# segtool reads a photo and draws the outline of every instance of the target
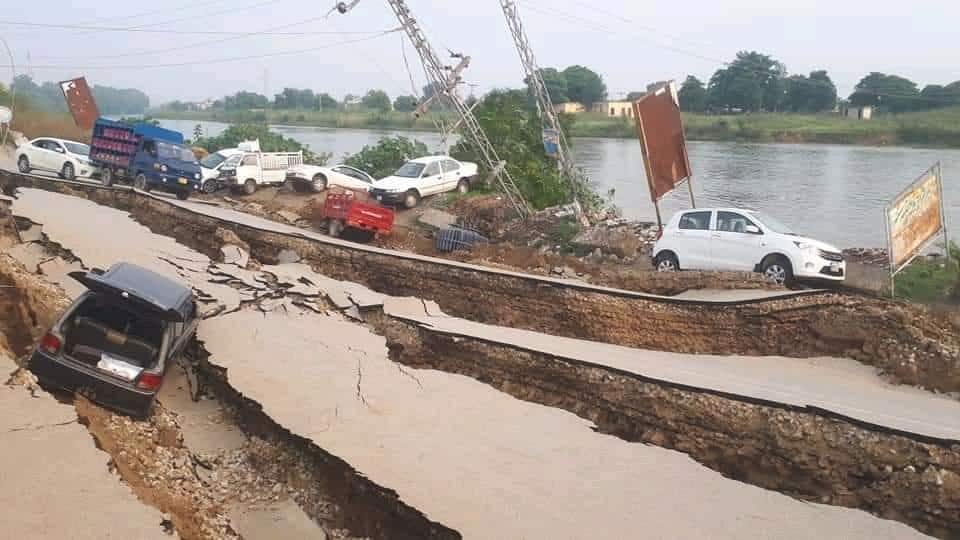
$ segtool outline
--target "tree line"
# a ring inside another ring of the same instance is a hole
[[[817,70],[805,75],[800,74],[788,75],[786,66],[770,56],[753,51],[740,51],[732,62],[717,70],[706,84],[693,76],[688,76],[679,89],[681,110],[692,112],[794,112],[813,113],[830,111],[840,104],[836,87],[826,70]],[[960,81],[944,85],[928,85],[922,89],[915,82],[897,75],[872,72],[861,79],[846,102],[853,106],[873,106],[884,112],[894,113],[925,110],[960,105]]]
[[[142,91],[135,89],[122,89],[98,85],[94,85],[91,90],[100,114],[109,115],[142,114],[149,108],[149,97]],[[24,74],[16,77],[13,82],[12,87],[19,99],[23,98],[23,103],[40,110],[59,112],[67,112],[68,108],[62,91],[58,83],[48,81],[38,84],[28,75]]]
[[[241,91],[214,101],[211,106],[213,110],[236,111],[245,111],[262,109],[332,111],[356,107],[379,112],[397,111],[404,112],[413,112],[423,101],[430,100],[437,92],[432,82],[422,88],[422,98],[412,95],[399,95],[393,101],[385,90],[373,89],[361,96],[348,94],[340,101],[325,92],[315,92],[310,89],[286,88],[271,99],[259,93],[247,91]],[[193,104],[177,100],[166,104],[162,108],[179,112],[190,110]],[[431,101],[431,108],[446,108],[450,105],[443,98]],[[474,98],[470,97],[467,102],[472,103]]]

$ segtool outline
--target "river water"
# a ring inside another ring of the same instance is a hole
[[[945,206],[948,225],[960,223],[960,190],[952,179],[955,171],[960,171],[960,150],[868,147],[840,145],[739,143],[735,142],[690,142],[690,151],[695,199],[698,206],[728,206],[758,209],[776,216],[799,232],[845,247],[880,247],[886,245],[883,208],[889,200],[937,161],[941,161],[944,171]],[[650,201],[639,144],[631,139],[577,138],[573,140],[575,160],[603,193],[614,189],[613,200],[628,218],[655,221],[655,209]],[[275,126],[276,131],[307,144],[315,151],[333,153],[335,162],[347,154],[356,152],[386,135],[402,134],[422,141],[433,151],[443,148],[438,133]],[[662,204],[664,220],[675,211],[689,206],[689,194],[685,186],[666,197]],[[189,138],[197,121],[163,120],[163,126],[181,131]],[[201,122],[206,135],[215,135],[225,129],[226,123]]]

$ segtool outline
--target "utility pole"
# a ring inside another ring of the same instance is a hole
[[[527,218],[531,211],[529,205],[523,197],[505,166],[479,124],[471,109],[458,94],[457,87],[462,81],[461,73],[469,66],[470,57],[460,54],[451,53],[451,57],[459,61],[456,66],[444,65],[428,41],[419,25],[412,15],[404,0],[386,0],[398,19],[419,56],[429,80],[433,85],[435,92],[434,98],[445,98],[457,112],[466,137],[476,147],[506,196],[521,217]],[[354,0],[349,3],[341,2],[334,7],[341,13],[345,13],[355,7],[359,0]],[[424,113],[432,97],[418,109],[417,113]]]
[[[561,173],[570,186],[573,197],[574,210],[578,219],[585,227],[590,224],[581,204],[581,200],[589,191],[587,180],[581,171],[575,168],[569,147],[550,96],[542,77],[531,46],[523,28],[514,0],[499,0],[509,28],[520,56],[529,86],[536,99],[538,112],[544,129],[552,130],[558,137],[557,157]]]

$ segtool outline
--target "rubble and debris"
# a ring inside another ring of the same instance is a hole
[[[222,262],[229,265],[235,265],[241,268],[245,269],[249,261],[249,254],[246,250],[235,245],[225,245],[221,248]]]

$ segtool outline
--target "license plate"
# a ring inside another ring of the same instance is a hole
[[[188,183],[188,179],[182,177],[178,179],[179,184],[184,184],[184,185]]]

